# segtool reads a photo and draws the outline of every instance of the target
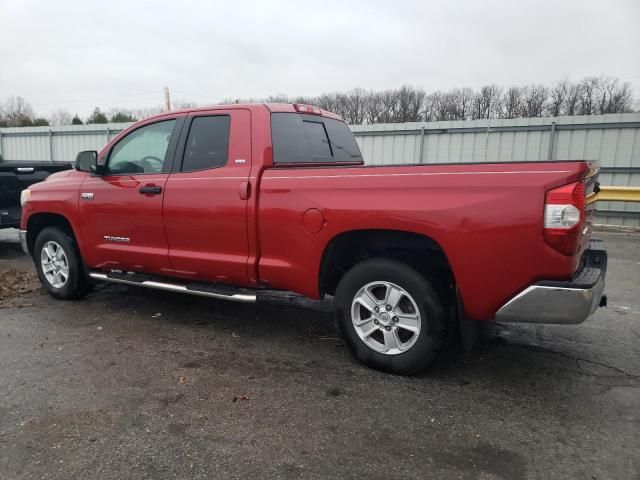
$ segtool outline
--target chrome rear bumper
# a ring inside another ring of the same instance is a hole
[[[577,324],[582,322],[600,306],[606,305],[606,297],[604,293],[607,256],[601,241],[595,240],[590,243],[590,249],[585,253],[583,265],[576,275],[570,280],[562,282],[554,281],[540,282],[530,286],[503,305],[496,314],[496,321],[503,322],[520,322],[550,324]]]

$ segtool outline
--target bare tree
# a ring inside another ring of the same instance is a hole
[[[562,81],[558,82],[552,86],[549,92],[549,98],[547,104],[547,108],[546,112],[548,116],[555,117],[560,116],[564,111],[565,105],[568,99],[571,85],[566,79]]]
[[[483,86],[475,96],[473,101],[472,114],[472,118],[477,119],[483,119],[494,118],[498,116],[501,110],[501,98],[502,88],[496,85],[491,85],[487,86]]]
[[[335,113],[336,113],[346,120],[345,121],[349,122],[350,114],[348,106],[349,103],[348,94],[342,93],[336,93],[336,109]]]
[[[523,89],[520,87],[509,87],[503,95],[502,104],[502,111],[501,118],[511,119],[521,117],[523,110]]]
[[[325,110],[334,112],[337,110],[338,102],[337,97],[335,93],[330,93],[326,94],[323,94],[315,100],[315,104],[321,108],[325,109]]]
[[[465,87],[466,88],[455,89],[450,92],[451,116],[451,120],[468,120],[471,116],[474,97],[474,93],[471,88]]]
[[[428,93],[421,89],[406,85],[398,89],[375,92],[357,88],[346,93],[338,92],[325,93],[317,97],[289,97],[282,95],[250,100],[255,102],[302,103],[315,105],[338,114],[351,124],[393,123],[418,121],[461,120],[483,118],[516,118],[526,116],[545,116],[574,115],[582,113],[609,113],[630,111],[634,106],[631,86],[616,79],[607,79],[603,77],[590,77],[579,82],[561,81],[549,87],[543,85],[513,86],[504,90],[496,85],[487,85],[476,91],[468,87]]]
[[[263,100],[264,102],[269,103],[291,103],[290,98],[283,94],[276,94],[278,95],[274,95],[270,96]]]
[[[573,83],[568,86],[567,93],[562,111],[562,115],[566,115],[570,116],[577,115],[580,107],[581,88],[579,84]]]
[[[71,125],[72,121],[72,117],[70,113],[66,110],[59,108],[52,112],[49,121],[51,125],[60,126],[67,125]]]
[[[621,83],[618,79],[601,77],[598,94],[599,98],[598,105],[598,114],[615,113],[631,112],[632,99],[631,88],[629,82]]]
[[[382,93],[382,109],[381,113],[379,117],[381,123],[392,123],[398,121],[396,117],[397,112],[398,108],[397,106],[399,99],[398,90],[387,90]]]
[[[132,116],[136,118],[141,119],[163,112],[164,106],[159,105],[155,107],[150,107],[135,109],[130,110],[129,112]]]
[[[542,116],[545,110],[547,100],[549,91],[548,88],[543,85],[530,85],[532,86],[525,87],[523,97],[523,109],[522,116],[527,117],[538,117]]]
[[[34,115],[33,109],[31,106],[25,99],[19,96],[10,96],[4,104],[4,117],[5,121],[9,127],[13,127],[29,125],[33,125]]]
[[[347,114],[345,118],[351,124],[362,124],[365,117],[365,97],[369,94],[360,88],[355,88],[342,97],[346,114]]]
[[[404,84],[401,88],[375,92],[358,88],[345,92],[329,92],[315,97],[305,96],[290,97],[282,93],[264,98],[231,98],[219,103],[299,103],[315,105],[339,115],[351,124],[391,123],[425,121],[529,117],[630,112],[636,108],[630,84],[622,82],[616,78],[592,76],[576,82],[565,80],[556,83],[549,87],[544,85],[512,86],[506,89],[496,85],[487,85],[475,91],[467,87],[427,93],[423,89]],[[0,126],[20,126],[46,123],[43,119],[37,118],[28,102],[21,97],[10,97],[4,104],[0,103]],[[144,118],[162,111],[162,106],[148,108],[127,110],[111,108],[109,117],[121,119]],[[51,115],[50,124],[59,125],[74,123],[72,117],[65,109],[58,109]],[[174,102],[175,108],[194,108],[196,103],[182,100]],[[98,109],[98,119],[95,110],[90,120],[106,121]]]
[[[364,98],[364,122],[368,124],[373,124],[378,123],[380,117],[383,111],[384,104],[383,103],[383,94],[375,92],[371,92]]]
[[[418,122],[421,118],[421,111],[426,94],[423,90],[414,88],[405,84],[397,92],[397,100],[395,103],[395,122]]]
[[[597,77],[586,77],[580,82],[579,86],[580,92],[577,113],[583,115],[591,115],[597,113],[597,94],[600,84],[600,79]]]
[[[449,120],[450,104],[450,100],[449,95],[440,91],[436,91],[426,97],[425,106],[427,106],[429,114],[425,120],[434,121],[438,121]]]

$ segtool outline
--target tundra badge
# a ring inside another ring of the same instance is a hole
[[[90,192],[82,192],[81,195],[81,199],[86,200],[93,200],[94,198],[94,193]]]
[[[129,243],[131,238],[127,237],[115,236],[108,235],[104,235],[103,238],[107,241],[118,243]]]

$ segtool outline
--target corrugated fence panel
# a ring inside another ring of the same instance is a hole
[[[73,161],[80,150],[101,150],[110,139],[131,124],[119,124],[90,125],[10,128],[0,128],[0,154],[6,161]]]
[[[47,136],[42,138],[46,141],[40,141],[40,137],[30,136],[2,137],[3,142],[2,157],[8,160],[15,159],[29,159],[39,161],[49,161],[48,133]]]
[[[101,133],[77,135],[57,135],[53,136],[53,156],[55,160],[64,159],[75,159],[75,155],[79,152],[85,150],[100,150],[107,142],[107,137],[106,132],[99,132]]]
[[[563,160],[599,160],[603,169],[600,176],[602,185],[640,186],[640,113],[593,116],[583,116],[548,118],[503,119],[366,125],[352,127],[367,164],[371,164],[489,162]],[[0,154],[7,160],[34,160],[73,161],[78,151],[90,149],[100,150],[109,139],[131,124],[109,124],[54,127],[0,128]],[[620,202],[599,202],[599,223],[640,226],[640,204]]]
[[[567,160],[598,160],[602,167],[600,181],[604,185],[640,186],[640,113],[585,116],[504,120],[480,120],[456,122],[439,122],[352,126],[353,131],[360,145],[366,163],[374,164],[488,162]],[[640,205],[627,202],[599,202],[598,222],[608,224],[640,226]],[[406,145],[416,145],[412,150]]]

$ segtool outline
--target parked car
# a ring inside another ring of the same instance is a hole
[[[358,145],[346,124],[336,115],[308,105],[256,104],[219,106],[165,113],[140,121],[113,139],[101,152],[80,152],[73,171],[58,173],[22,192],[21,240],[25,251],[32,255],[42,284],[55,298],[70,299],[85,295],[96,280],[252,303],[263,289],[289,290],[314,299],[334,295],[335,314],[340,331],[356,357],[369,366],[401,374],[415,373],[430,365],[456,327],[467,333],[477,322],[502,321],[573,324],[582,322],[604,301],[603,292],[607,258],[601,242],[591,239],[591,210],[585,200],[596,188],[598,166],[582,161],[365,166]]]
[[[31,185],[42,181],[51,174],[57,172],[72,169],[72,162],[60,163],[25,161],[5,161],[0,155],[0,229],[7,228],[18,228],[20,224],[21,213],[20,202],[20,195],[22,190],[27,188]]]

